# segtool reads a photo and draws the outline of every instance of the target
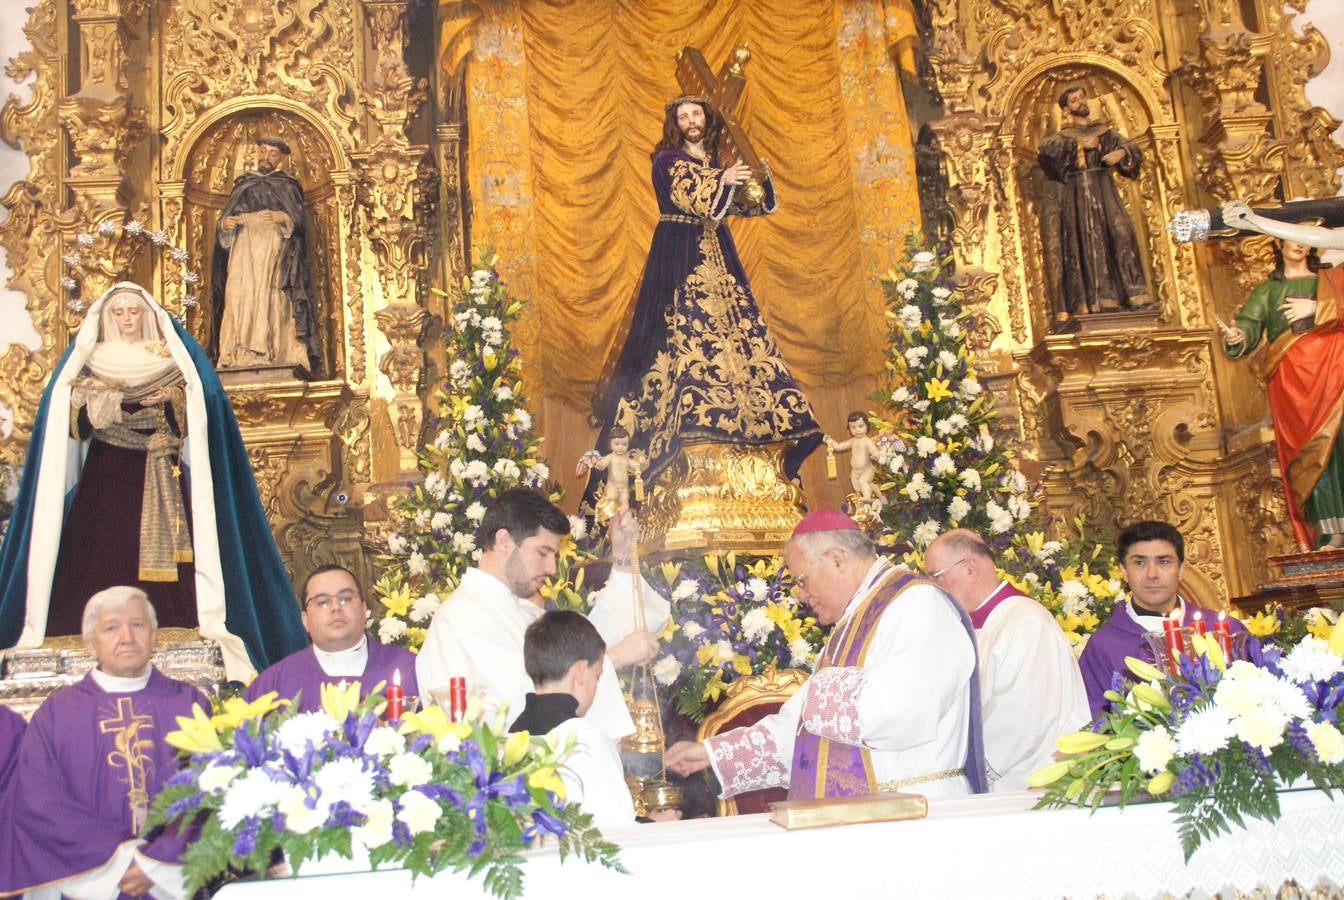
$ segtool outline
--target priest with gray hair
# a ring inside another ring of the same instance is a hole
[[[748,727],[734,729],[701,742],[681,741],[667,750],[666,767],[684,776],[711,766],[726,796],[772,787],[787,787],[792,800],[909,790],[931,797],[950,797],[986,791],[974,637],[965,613],[929,580],[898,567],[877,554],[869,538],[842,511],[822,509],[803,518],[783,550],[800,600],[809,605],[822,625],[833,626],[813,674],[779,711]]]
[[[35,713],[20,742],[10,788],[0,799],[0,821],[12,824],[0,834],[0,895],[25,892],[29,898],[140,896],[151,892],[158,898],[176,898],[184,894],[180,857],[185,838],[174,831],[139,837],[151,801],[178,768],[176,750],[165,742],[165,735],[177,728],[176,717],[191,717],[193,704],[209,710],[208,700],[192,685],[166,677],[150,663],[158,620],[152,605],[139,587],[115,586],[96,593],[85,606],[82,637],[98,665],[80,681],[51,695]]]

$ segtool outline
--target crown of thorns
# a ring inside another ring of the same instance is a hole
[[[713,108],[712,102],[705,95],[680,95],[673,98],[666,103],[664,108],[666,113],[671,113],[682,104],[691,102],[698,103],[708,108]]]
[[[190,256],[184,249],[170,244],[167,230],[150,230],[134,218],[121,223],[110,219],[99,223],[93,230],[77,233],[73,247],[61,257],[64,269],[59,284],[67,295],[67,305],[71,312],[82,315],[86,308],[85,300],[79,294],[87,272],[100,271],[99,259],[112,254],[99,251],[109,249],[111,244],[122,235],[148,242],[151,247],[163,250],[176,268],[172,272],[185,288],[181,303],[184,311],[197,306],[198,300],[194,292],[201,281],[201,274],[192,266]]]

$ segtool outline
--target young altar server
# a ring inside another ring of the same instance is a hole
[[[368,611],[355,577],[348,569],[338,565],[325,565],[313,571],[304,582],[301,618],[313,644],[266,668],[247,688],[245,695],[249,702],[273,690],[286,699],[298,698],[299,711],[309,712],[320,708],[320,686],[325,682],[360,681],[361,696],[372,692],[379,684],[390,685],[398,676],[405,695],[411,698],[418,693],[414,654],[402,647],[384,644],[365,632]]]
[[[527,674],[536,688],[527,695],[522,711],[510,728],[511,732],[526,731],[534,735],[551,734],[562,745],[573,737],[576,745],[565,759],[560,774],[566,788],[566,801],[580,804],[599,827],[611,827],[635,822],[633,801],[625,780],[617,744],[599,727],[584,717],[594,700],[603,668],[605,644],[595,627],[581,614],[570,611],[547,611],[527,628],[524,637],[524,661]]]
[[[163,676],[150,662],[158,619],[144,592],[135,587],[115,586],[96,593],[85,605],[82,637],[98,665],[84,679],[51,695],[35,713],[21,741],[11,787],[0,803],[0,896],[25,892],[28,898],[140,896],[151,892],[157,898],[179,898],[185,893],[178,858],[185,842],[174,832],[146,842],[138,836],[151,800],[178,768],[177,751],[163,739],[177,728],[177,717],[191,717],[193,704],[209,710],[206,697],[192,685]]]
[[[974,631],[964,610],[927,579],[904,571],[876,553],[871,541],[848,516],[838,510],[822,509],[809,514],[797,525],[783,553],[801,600],[809,605],[822,625],[834,625],[813,674],[778,712],[749,727],[736,728],[701,742],[680,741],[667,750],[667,769],[686,776],[712,765],[726,796],[769,787],[788,786],[790,799],[810,799],[904,790],[936,798],[986,792]]]
[[[1090,717],[1084,685],[1071,646],[1051,614],[1043,606],[999,578],[991,551],[979,535],[964,529],[955,529],[937,537],[924,552],[924,568],[929,578],[957,601],[967,612],[976,631],[986,760],[992,791],[1025,790],[1027,775],[1052,761],[1058,736],[1086,727]]]

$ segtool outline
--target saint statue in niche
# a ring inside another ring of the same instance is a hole
[[[280,137],[262,136],[256,142],[257,170],[239,175],[218,220],[212,268],[211,298],[214,321],[210,353],[220,370],[277,367],[300,367],[315,375],[320,374],[320,359],[310,261],[304,190],[298,181],[281,167],[292,151]]]

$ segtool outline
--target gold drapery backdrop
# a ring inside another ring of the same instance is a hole
[[[593,387],[636,292],[658,210],[650,185],[650,151],[661,135],[663,103],[676,94],[675,53],[685,45],[698,46],[716,70],[744,40],[752,52],[739,117],[775,174],[780,210],[766,219],[734,220],[731,227],[759,304],[794,373],[814,395],[824,426],[843,424],[844,409],[830,413],[821,397],[875,375],[885,343],[879,277],[918,220],[912,141],[893,54],[910,45],[903,0],[764,0],[668,4],[580,2],[442,3],[443,33],[455,35],[446,69],[470,46],[466,93],[472,243],[497,249],[502,274],[531,304],[519,338],[528,385],[547,419],[556,414],[555,401],[575,412],[585,410]],[[558,423],[547,421],[544,430],[553,438]]]

